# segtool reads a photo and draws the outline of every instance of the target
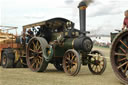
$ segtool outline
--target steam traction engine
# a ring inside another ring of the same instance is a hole
[[[19,67],[17,68],[21,67],[25,67],[23,66],[27,67],[26,63],[25,60],[26,62],[26,57],[23,57],[23,56],[25,53],[25,47],[21,44],[17,42],[19,37],[17,35],[17,27],[5,26],[0,26],[1,27],[0,32],[0,63],[3,68],[8,68]]]
[[[122,31],[118,30],[117,29],[118,33],[111,33],[111,38],[112,44],[111,48],[110,57],[112,68],[118,79],[122,82],[126,84],[128,84],[128,30],[124,30]]]
[[[86,31],[85,24],[86,23],[85,18],[86,10],[85,10],[87,6],[85,2],[81,2],[79,5],[80,15],[80,30],[75,29],[74,27],[74,23],[66,19],[62,18],[55,18],[45,21],[27,25],[23,26],[24,30],[24,35],[26,30],[26,29],[30,28],[33,29],[34,33],[34,37],[31,38],[28,44],[27,49],[27,54],[26,58],[27,64],[30,69],[35,72],[41,72],[45,71],[48,65],[48,63],[53,63],[57,70],[60,70],[65,72],[69,75],[75,76],[76,75],[79,73],[81,67],[81,63],[84,65],[88,65],[88,66],[90,70],[93,74],[102,74],[104,71],[106,67],[106,60],[103,56],[101,52],[94,50],[96,51],[91,51],[93,46],[93,44],[92,40],[88,37],[85,35],[89,32]]]

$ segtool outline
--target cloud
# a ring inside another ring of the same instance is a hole
[[[124,17],[124,12],[127,8],[127,5],[128,1],[126,0],[110,0],[106,1],[108,0],[101,1],[103,0],[98,0],[96,1],[90,5],[87,9],[87,22],[88,20],[87,24],[89,29],[94,30],[98,35],[99,33],[106,34],[110,34],[110,32],[112,32],[116,29],[121,29],[122,27],[122,25]],[[96,31],[97,29],[99,30],[99,28],[101,28],[100,30],[101,31]]]
[[[118,8],[121,7],[119,5],[121,4],[117,4],[118,0],[116,3],[116,1],[112,3],[113,2],[107,1],[109,2],[104,3],[97,1],[99,2],[94,1],[96,2],[92,4],[94,5],[87,10],[92,10],[90,11],[89,12],[87,16],[90,17],[102,16],[113,15],[114,15],[122,13],[122,9]]]
[[[73,21],[74,22],[75,22],[77,28],[79,28],[79,13],[78,4],[83,0],[0,0],[1,11],[0,16],[1,22],[0,24],[5,25],[18,26],[20,31],[21,29],[22,31],[22,26],[28,24],[36,22],[42,21],[55,17],[63,17]],[[88,6],[87,11],[87,30],[92,30],[92,26],[93,27],[94,27],[93,29],[99,29],[100,27],[100,33],[104,33],[104,30],[106,31],[105,33],[108,33],[116,28],[121,28],[123,19],[123,14],[126,9],[128,9],[127,6],[128,0],[94,0],[94,2]],[[20,32],[19,30],[18,32]]]
[[[64,2],[67,4],[71,4],[74,3],[74,0],[65,0]]]

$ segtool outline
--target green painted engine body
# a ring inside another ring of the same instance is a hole
[[[65,55],[63,54],[69,49],[73,49],[73,44],[72,44],[74,39],[72,38],[73,39],[68,38],[70,39],[65,39],[64,43],[61,45],[56,45],[55,48],[54,53],[56,54],[53,56],[57,57],[61,57]]]
[[[63,57],[65,52],[69,49],[73,49],[73,46],[75,38],[65,38],[62,43],[54,45],[54,50],[53,48],[54,52],[54,57]],[[59,37],[63,35],[63,32],[59,32],[61,33],[53,33],[52,36],[51,42],[57,40],[58,38]],[[63,38],[62,37],[62,39],[63,39]]]

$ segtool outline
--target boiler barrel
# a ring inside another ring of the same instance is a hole
[[[92,50],[93,44],[92,40],[88,37],[83,36],[85,37],[74,38],[70,38],[65,40],[64,43],[64,49],[68,50],[69,49],[74,49],[83,51],[88,52],[90,52]]]

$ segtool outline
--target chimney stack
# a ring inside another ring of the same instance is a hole
[[[81,1],[79,4],[78,9],[79,7],[79,11],[80,21],[80,30],[83,36],[84,34],[86,37],[86,11],[87,5],[85,1]]]

